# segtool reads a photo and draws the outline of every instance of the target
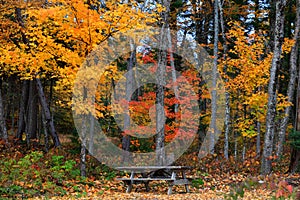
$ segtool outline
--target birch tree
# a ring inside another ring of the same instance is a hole
[[[214,60],[213,58],[212,78],[212,86],[211,97],[212,103],[211,110],[212,108],[211,121],[211,126],[212,130],[209,130],[208,133],[210,138],[209,151],[212,155],[214,152],[215,138],[215,134],[217,130],[216,122],[217,114],[217,73],[218,67],[217,69],[218,59],[218,46],[219,38],[218,40],[219,30],[219,0],[215,0],[214,5],[214,47],[213,52]]]
[[[162,21],[160,22],[161,27],[159,35],[158,54],[158,63],[156,75],[157,82],[156,97],[156,142],[157,164],[160,165],[164,165],[166,161],[165,148],[164,150],[165,132],[165,117],[166,119],[164,108],[164,93],[165,77],[167,61],[167,48],[166,41],[168,41],[167,32],[168,34],[169,24],[170,2],[170,0],[163,0],[160,2],[164,6],[165,10],[161,14]]]
[[[130,57],[127,63],[127,67],[126,86],[126,101],[130,102],[131,98],[131,92],[133,91],[134,77],[133,68],[135,64],[136,60],[136,47],[132,40],[130,40],[130,44],[131,50]],[[122,138],[122,149],[125,150],[126,154],[124,156],[124,161],[128,161],[129,159],[130,141],[130,135],[124,135]],[[130,118],[129,109],[128,107],[125,111],[124,116],[124,126],[123,128],[125,132],[130,126]]]
[[[297,13],[296,11],[296,18],[294,36],[293,38],[295,42],[293,47],[292,48],[290,58],[290,67],[289,74],[290,76],[287,93],[288,101],[292,103],[294,99],[295,87],[296,84],[297,70],[298,51],[300,35],[299,29],[300,27],[300,1],[298,0],[296,2]],[[285,107],[284,116],[282,120],[281,119],[280,127],[278,135],[278,144],[277,148],[276,155],[279,156],[282,154],[283,148],[283,144],[285,140],[286,131],[292,107],[292,105]]]
[[[272,62],[270,70],[270,78],[268,88],[268,101],[267,108],[266,127],[266,131],[264,141],[263,153],[262,157],[261,168],[261,174],[269,174],[271,171],[271,162],[270,158],[272,155],[273,150],[273,146],[274,132],[273,132],[275,120],[276,108],[276,74],[278,69],[280,65],[282,50],[282,45],[284,34],[284,10],[286,6],[287,0],[277,0],[276,3],[276,14],[274,36],[274,46]]]
[[[230,114],[230,96],[228,91],[226,91],[225,96],[226,100],[225,111],[226,109],[225,120],[225,131],[224,152],[224,156],[227,160],[228,158],[229,142],[229,138]],[[222,5],[220,0],[218,3],[218,4],[220,12],[220,23],[222,36],[223,42],[223,59],[226,60],[226,56],[228,52],[227,53],[228,48],[226,42],[227,42],[225,32],[225,26],[223,10]],[[225,62],[224,71],[225,74],[227,71],[227,67]],[[225,81],[228,81],[226,78]],[[225,0],[222,2],[224,3]]]
[[[295,172],[300,170],[300,149],[298,144],[299,144],[300,123],[300,81],[300,80],[298,77],[297,95],[296,104],[296,115],[294,127],[294,131],[288,136],[290,136],[291,144],[291,155],[289,167],[288,172],[291,173],[295,173]],[[298,75],[300,78],[300,69]]]

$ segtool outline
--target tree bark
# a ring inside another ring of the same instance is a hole
[[[225,94],[225,99],[226,103],[225,108],[225,130],[224,149],[224,155],[225,159],[228,159],[229,157],[228,153],[229,149],[229,140],[230,122],[230,96],[228,91],[226,91]],[[226,62],[226,57],[228,48],[226,42],[227,42],[225,32],[225,25],[222,5],[220,0],[218,3],[219,4],[220,16],[220,23],[222,35],[223,45],[223,60]],[[225,62],[224,71],[224,73],[227,73],[227,66]],[[228,79],[225,79],[225,82],[228,82]]]
[[[296,6],[297,10],[296,15],[295,30],[293,40],[294,38],[295,43],[293,47],[292,48],[290,58],[290,74],[289,72],[290,77],[289,81],[287,94],[288,98],[288,102],[293,102],[296,82],[297,72],[297,65],[298,51],[300,35],[299,29],[300,27],[300,0],[296,0]],[[280,124],[280,129],[278,135],[278,143],[276,155],[279,156],[282,154],[283,150],[283,144],[285,140],[286,131],[288,123],[290,117],[290,113],[293,106],[289,106],[285,108],[284,116]]]
[[[37,98],[36,94],[37,94],[35,81],[31,80],[29,84],[29,92],[27,109],[26,132],[28,139],[36,139],[37,133],[36,135],[37,129]]]
[[[45,151],[48,152],[49,150],[49,136],[47,127],[47,123],[46,121],[44,112],[41,112],[42,122],[44,130],[44,135]]]
[[[219,4],[219,0],[215,0],[214,5],[214,45],[213,54],[214,58],[213,60],[212,79],[212,87],[211,96],[212,104],[211,113],[212,111],[211,118],[211,126],[212,130],[209,130],[208,133],[210,138],[209,145],[209,151],[212,155],[214,152],[215,138],[215,134],[217,131],[216,121],[217,115],[217,89],[216,91],[217,83],[217,73],[218,67],[217,69],[218,59],[218,47],[219,37],[218,39],[219,33]]]
[[[127,67],[126,86],[126,92],[125,97],[126,95],[126,101],[129,102],[131,101],[131,96],[133,91],[134,85],[134,81],[135,83],[134,77],[133,68],[136,62],[136,47],[132,39],[130,42],[131,54],[129,59],[127,63]],[[129,154],[130,148],[130,139],[131,139],[130,135],[124,135],[122,139],[122,149],[125,150],[124,153],[123,161],[127,163],[129,161],[129,157],[130,153]],[[126,131],[130,126],[130,118],[129,107],[128,107],[125,112],[124,115],[124,125],[123,129],[126,133]]]
[[[257,130],[256,145],[256,158],[259,158],[260,157],[261,145],[261,138],[260,140],[261,134],[261,123],[258,121],[256,122],[257,126]]]
[[[22,135],[25,131],[26,124],[25,122],[26,110],[28,99],[29,82],[28,80],[24,80],[22,84],[22,91],[21,96],[19,109],[18,124],[18,128],[17,132],[16,137],[21,140],[22,139]]]
[[[158,63],[156,75],[157,82],[156,97],[156,153],[157,165],[164,165],[166,161],[165,148],[164,150],[165,132],[165,123],[164,100],[164,90],[167,60],[167,55],[168,39],[167,35],[169,28],[169,22],[170,4],[170,0],[162,0],[162,4],[166,10],[161,13],[162,21],[162,25],[160,30],[158,50]]]
[[[93,154],[94,150],[94,138],[95,130],[94,132],[95,126],[95,115],[94,117],[91,113],[90,116],[90,117],[89,121],[90,119],[89,125],[90,123],[89,136],[90,134],[89,139],[89,143],[88,148],[89,154]]]
[[[35,78],[38,92],[39,99],[42,107],[43,112],[45,116],[45,122],[47,129],[51,135],[52,137],[53,142],[55,147],[59,147],[61,146],[59,138],[56,132],[53,119],[51,116],[50,110],[48,106],[48,103],[44,94],[44,92],[42,84],[39,78]]]
[[[86,169],[86,152],[87,154],[86,147],[86,140],[87,128],[86,124],[88,123],[85,121],[90,119],[87,119],[87,115],[83,115],[85,116],[82,119],[82,123],[81,136],[82,136],[80,156],[80,172],[82,177],[86,177],[87,174]]]
[[[1,133],[1,137],[7,144],[8,142],[8,135],[7,130],[6,123],[4,115],[4,110],[2,96],[2,84],[0,80],[0,123]]]
[[[300,149],[291,146],[291,154],[289,168],[287,172],[292,174],[298,171],[299,173],[300,169]],[[300,130],[300,112],[299,114],[300,98],[299,96],[300,92],[300,86],[298,86],[297,104],[297,108],[296,121],[295,123],[297,124],[295,128],[295,131],[299,132]],[[300,84],[300,81],[298,81],[298,84]]]
[[[14,91],[15,89],[14,87],[11,92],[11,106],[12,104],[11,109],[12,109],[11,114],[11,132],[14,133],[15,133],[15,99],[16,95]],[[9,80],[10,80],[9,83],[11,85],[10,89],[11,88],[16,84],[15,80],[16,81],[12,76]]]
[[[276,72],[280,65],[281,56],[282,50],[281,51],[284,34],[283,36],[284,24],[284,10],[286,6],[286,0],[280,0],[276,2],[276,17],[275,21],[274,44],[274,53],[271,66],[270,73],[270,78],[268,88],[268,99],[266,123],[266,131],[265,135],[263,152],[261,166],[261,174],[269,174],[271,171],[271,162],[270,157],[273,151],[273,140],[274,136],[273,132],[275,116],[276,112],[276,92],[275,88]]]
[[[296,114],[294,126],[294,130],[298,132],[300,131],[300,67],[298,70],[298,78],[297,89],[295,105],[296,109]],[[300,171],[300,151],[299,147],[297,150],[295,147],[292,147],[291,152],[291,156],[289,168],[288,172],[291,173],[295,173],[296,171]],[[299,31],[300,25],[300,21],[299,23],[300,17],[300,0],[298,0],[296,1],[297,9],[297,20],[296,27],[298,30]],[[299,32],[297,33],[299,34]]]

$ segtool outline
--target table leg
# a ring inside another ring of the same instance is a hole
[[[144,181],[144,184],[147,192],[150,191],[149,182],[150,181]],[[151,176],[152,175],[145,173],[143,173],[141,174],[143,178],[146,178]]]
[[[172,188],[174,184],[173,184],[176,179],[176,173],[173,171],[171,175],[171,179],[172,179],[174,180],[169,182],[168,191],[168,195],[171,195],[172,193]]]
[[[186,182],[187,179],[185,173],[185,171],[182,171],[182,177]],[[191,192],[189,191],[189,187],[188,184],[185,184],[185,189],[187,193]]]
[[[134,171],[131,171],[131,173],[130,177],[131,181],[128,182],[128,186],[127,187],[126,192],[129,193],[132,191],[133,184],[133,180],[131,179],[133,179],[135,174]]]
[[[149,192],[150,191],[149,182],[150,181],[146,181],[145,184],[146,191]]]
[[[127,186],[126,192],[129,193],[132,191],[132,183],[129,183]]]
[[[169,183],[168,189],[168,193],[166,194],[171,195],[172,193],[172,185],[173,187],[172,183]]]

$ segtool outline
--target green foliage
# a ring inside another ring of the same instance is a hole
[[[244,193],[245,193],[244,189],[244,185],[240,185],[242,186],[236,186],[231,190],[229,194],[224,196],[224,199],[237,200],[244,197]]]
[[[154,146],[153,140],[152,138],[148,139],[150,138],[140,138],[132,137],[131,140],[132,141],[130,146],[130,150],[133,152],[143,152],[141,153],[153,152],[153,144]]]
[[[204,183],[203,179],[199,178],[192,180],[192,186],[198,189],[200,188],[200,185],[201,187]]]
[[[80,171],[76,165],[76,161],[70,159],[66,160],[64,156],[58,155],[53,155],[49,161],[45,160],[44,153],[40,151],[33,151],[23,157],[18,159],[12,158],[5,158],[1,164],[0,162],[0,168],[2,169],[2,173],[0,173],[0,196],[11,197],[16,197],[16,195],[24,195],[27,197],[43,194],[53,193],[53,192],[57,195],[65,195],[66,191],[64,188],[64,182],[70,180],[74,180],[80,177]],[[76,182],[71,182],[76,185]]]
[[[102,167],[102,173],[106,180],[111,180],[115,178],[116,176],[116,172],[108,167],[104,165]]]
[[[8,195],[13,195],[22,193],[23,189],[21,186],[15,185],[11,185],[7,187],[2,187],[1,185],[0,190],[0,194],[3,195],[3,194]]]
[[[241,199],[243,198],[245,194],[245,190],[249,190],[257,187],[258,181],[251,178],[250,178],[239,184],[234,184],[229,193],[223,197],[226,199],[234,200]]]
[[[64,161],[64,156],[52,156],[52,165],[51,169],[52,175],[59,183],[63,183],[62,182],[64,178],[69,177],[73,179],[79,176],[80,176],[80,170],[75,168],[76,163],[74,160],[70,160]]]
[[[177,0],[173,2],[172,3],[171,7],[174,8],[181,8],[183,5],[184,4],[182,0]]]
[[[64,156],[52,156],[52,163],[54,167],[62,165]]]
[[[289,135],[289,137],[290,145],[294,148],[299,150],[300,148],[300,131],[292,130]]]

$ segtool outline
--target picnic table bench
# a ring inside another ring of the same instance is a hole
[[[193,168],[189,166],[135,166],[133,167],[118,167],[117,169],[121,171],[126,171],[130,173],[130,177],[117,178],[117,180],[120,180],[124,182],[127,186],[126,193],[130,193],[134,184],[139,184],[141,183],[145,185],[146,191],[150,190],[149,186],[149,182],[152,181],[167,181],[168,183],[168,195],[172,194],[172,186],[175,185],[184,185],[185,187],[186,192],[190,192],[188,186],[190,183],[189,179],[186,176],[186,171],[190,170]]]

